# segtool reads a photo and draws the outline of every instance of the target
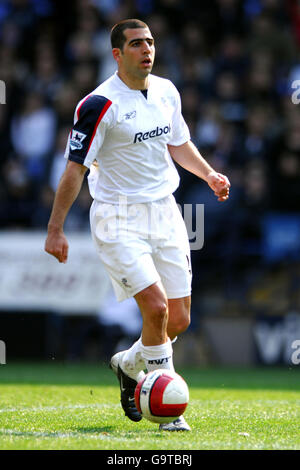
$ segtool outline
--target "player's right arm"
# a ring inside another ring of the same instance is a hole
[[[59,262],[66,263],[68,255],[68,243],[63,230],[64,222],[71,207],[78,195],[82,185],[85,173],[95,159],[98,151],[101,146],[104,139],[107,123],[106,114],[112,103],[109,99],[103,96],[91,94],[82,100],[76,108],[73,127],[70,133],[66,150],[65,156],[68,160],[67,166],[57,189],[51,214],[48,225],[48,234],[45,245],[45,251],[57,258]]]
[[[48,225],[48,233],[45,245],[45,251],[55,257],[61,263],[66,263],[68,255],[68,243],[63,230],[64,223],[67,215],[72,205],[76,199],[80,191],[87,168],[83,165],[69,160],[61,179],[56,192],[52,210]]]

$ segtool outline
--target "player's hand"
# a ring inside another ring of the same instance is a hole
[[[226,201],[229,197],[229,193],[230,183],[227,177],[224,175],[220,173],[215,172],[211,172],[208,176],[207,178],[207,182],[210,187],[214,192],[214,194],[218,197],[218,201],[222,202]]]
[[[63,232],[51,231],[49,229],[47,238],[45,244],[45,251],[55,257],[61,263],[66,263],[68,256],[68,243],[66,238]]]

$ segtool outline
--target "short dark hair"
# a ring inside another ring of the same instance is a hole
[[[136,19],[125,19],[127,20],[123,20],[118,23],[114,25],[111,31],[111,42],[112,48],[118,48],[122,51],[126,39],[124,35],[124,30],[128,29],[145,28],[149,28],[147,24],[140,20]]]

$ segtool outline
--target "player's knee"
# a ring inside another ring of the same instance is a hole
[[[150,315],[149,315],[153,323],[159,327],[164,325],[166,323],[168,315],[168,310],[167,303],[163,301],[158,301],[152,305],[150,311]]]
[[[178,319],[173,327],[177,335],[178,334],[182,333],[187,330],[190,324],[190,317],[187,315],[183,315]]]
[[[183,332],[188,329],[188,326],[189,328],[191,322],[190,317],[190,315],[184,315],[181,321],[179,327],[180,325],[181,332]]]
[[[187,312],[182,312],[181,314],[176,316],[171,319],[169,319],[168,327],[168,331],[171,336],[174,337],[182,333],[187,330],[190,324],[190,316]]]
[[[166,302],[162,301],[160,302],[159,302],[155,305],[154,312],[155,317],[157,318],[159,322],[164,322],[167,320],[168,314],[168,307]]]

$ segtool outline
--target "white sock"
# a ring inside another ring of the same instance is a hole
[[[174,371],[173,358],[173,352],[172,343],[168,337],[168,341],[164,344],[152,346],[144,346],[142,343],[142,358],[144,359],[147,371],[149,372],[153,370],[160,369],[166,369]]]
[[[141,338],[139,338],[124,354],[120,365],[122,370],[130,377],[138,381],[142,378],[140,373],[145,369],[145,363],[142,357],[142,345]]]

